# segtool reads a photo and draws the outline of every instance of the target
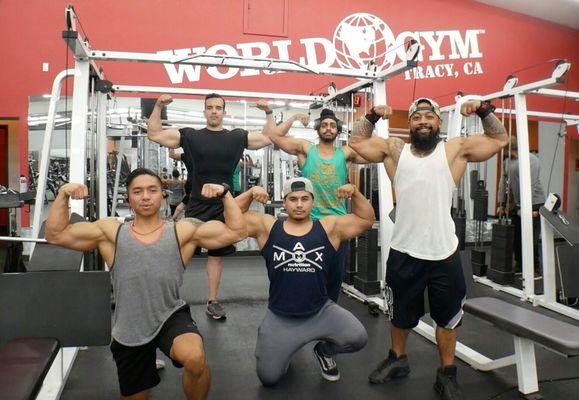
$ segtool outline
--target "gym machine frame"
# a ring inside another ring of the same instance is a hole
[[[348,87],[347,92],[374,84],[375,101],[386,103],[385,80],[415,67],[420,46],[413,42],[408,48],[405,60],[381,72],[370,69],[366,71],[335,68],[314,68],[302,65],[290,60],[260,59],[200,54],[185,58],[158,54],[92,50],[87,39],[81,39],[76,28],[77,18],[73,7],[69,5],[65,10],[66,28],[62,36],[74,56],[75,68],[60,72],[54,80],[40,162],[36,204],[34,216],[32,241],[43,241],[38,239],[50,154],[50,149],[57,104],[63,81],[70,76],[74,76],[72,103],[69,182],[87,182],[87,151],[90,81],[93,76],[104,82],[105,74],[95,61],[113,61],[193,64],[203,66],[236,67],[275,71],[357,78],[359,82]],[[106,150],[107,102],[108,90],[97,90],[93,89],[96,112],[96,121],[91,138],[96,159],[95,194],[97,205],[96,216],[100,218],[107,216],[106,167]],[[78,348],[69,348],[61,350],[47,375],[38,399],[58,399],[74,362]],[[380,188],[381,204],[386,205],[381,208],[381,240],[382,246],[381,277],[384,275],[392,224],[387,215],[392,208],[390,183],[382,166],[379,173],[384,178]],[[235,91],[220,91],[224,96],[231,97],[279,99],[327,103],[334,98],[335,92],[328,97]],[[184,95],[202,96],[215,90],[211,90],[121,85],[114,85],[114,91],[129,93],[164,93]],[[85,217],[85,200],[71,201],[71,211]],[[376,129],[381,136],[388,137],[388,122],[382,122]],[[376,300],[383,304],[381,299]]]
[[[555,97],[567,97],[571,99],[579,99],[579,93],[548,89],[544,87],[561,84],[564,76],[570,67],[569,63],[562,63],[555,68],[551,78],[526,85],[520,88],[536,88],[531,90],[527,89],[522,91],[515,86],[503,92],[483,97],[484,101],[513,95],[515,99],[515,110],[504,110],[505,114],[516,114],[517,138],[519,157],[519,175],[521,199],[521,206],[523,274],[523,290],[498,284],[485,277],[474,276],[475,282],[484,284],[496,290],[500,290],[530,302],[535,306],[542,306],[579,321],[579,311],[557,302],[555,292],[555,263],[552,255],[553,243],[553,236],[548,225],[546,230],[542,230],[542,245],[544,249],[542,253],[542,258],[544,285],[544,295],[535,295],[532,237],[533,239],[532,217],[530,163],[529,158],[528,131],[528,116],[564,120],[573,124],[579,122],[579,117],[571,114],[561,114],[532,111],[527,111],[525,94]],[[454,125],[454,131],[449,130],[449,134],[460,134]],[[508,80],[506,86],[512,85],[512,79]],[[453,110],[455,116],[458,109]],[[500,108],[497,112],[503,112]],[[469,179],[468,174],[464,178]]]

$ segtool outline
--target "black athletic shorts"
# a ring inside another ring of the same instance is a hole
[[[189,203],[186,210],[185,216],[189,218],[196,218],[204,222],[212,220],[216,220],[224,222],[223,210],[223,206],[222,202],[216,203],[199,201],[192,198]],[[235,253],[235,248],[232,244],[226,247],[218,249],[208,250],[207,253],[209,256],[218,257],[226,256]],[[201,255],[201,248],[198,247],[195,252],[196,255]]]
[[[161,330],[151,342],[138,346],[126,346],[117,342],[113,339],[110,347],[117,369],[121,395],[124,396],[130,396],[151,388],[157,385],[160,381],[156,368],[156,349],[158,348],[168,357],[170,357],[170,351],[174,340],[177,336],[188,333],[192,333],[199,334],[198,328],[192,318],[189,306],[185,306],[173,314],[164,324]],[[172,359],[173,364],[179,368],[183,366]]]
[[[392,324],[401,329],[411,329],[417,326],[420,318],[425,314],[424,303],[424,292],[427,287],[431,317],[440,328],[455,329],[459,324],[463,314],[462,308],[466,294],[466,287],[459,252],[457,251],[446,259],[434,261],[418,259],[390,248],[387,264],[386,283],[393,291],[393,315]]]

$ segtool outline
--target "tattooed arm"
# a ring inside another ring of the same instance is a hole
[[[352,136],[370,137],[374,129],[375,123],[380,119],[388,119],[391,114],[392,116],[392,110],[389,106],[385,105],[379,105],[373,107],[367,115],[362,117],[355,121],[353,129]]]
[[[366,116],[360,118],[355,122],[352,136],[349,142],[349,147],[353,149],[356,153],[364,159],[370,162],[383,162],[389,157],[394,157],[395,164],[397,163],[399,155],[404,143],[400,138],[389,138],[387,139],[371,135],[374,129],[374,124],[380,119],[387,119],[392,113],[391,107],[384,105],[373,107],[370,113]]]
[[[505,128],[497,117],[492,112],[482,119],[482,124],[484,131],[484,135],[471,136],[464,138],[456,138],[461,144],[461,155],[469,162],[479,162],[488,160],[508,144],[508,135]],[[461,109],[461,113],[466,116],[470,115],[478,110],[481,105],[480,100],[464,103]]]

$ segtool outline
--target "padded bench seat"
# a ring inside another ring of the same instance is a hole
[[[484,320],[491,322],[495,326],[516,336],[522,337],[560,353],[569,356],[579,356],[579,327],[570,324],[496,298],[486,297],[467,299],[464,307],[465,311]]]
[[[18,339],[13,339],[0,349],[0,399],[5,400],[22,400],[35,399],[42,386],[45,377],[60,348],[58,340],[47,338],[22,338]]]

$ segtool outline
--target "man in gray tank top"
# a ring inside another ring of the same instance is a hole
[[[191,316],[189,306],[178,296],[184,270],[198,245],[210,249],[225,247],[246,238],[246,227],[240,210],[226,186],[208,183],[202,187],[202,195],[208,198],[220,198],[224,207],[224,222],[212,221],[204,223],[189,219],[174,223],[161,219],[159,212],[163,199],[160,178],[151,170],[140,168],[131,172],[127,179],[127,195],[129,204],[135,215],[134,221],[122,224],[114,218],[104,218],[90,223],[86,222],[69,225],[69,199],[85,199],[89,192],[83,184],[69,183],[62,187],[50,210],[46,225],[46,238],[50,243],[81,251],[91,251],[97,249],[110,269],[116,304],[113,320],[111,351],[117,366],[121,396],[128,399],[146,399],[150,389],[160,382],[155,366],[157,347],[170,357],[176,367],[184,367],[183,388],[187,399],[205,399],[210,388],[210,374],[206,362],[202,339]]]
[[[466,288],[457,247],[458,243],[451,214],[452,192],[464,174],[468,162],[486,161],[508,144],[508,136],[504,127],[493,113],[494,107],[487,102],[471,101],[462,105],[461,113],[466,116],[476,113],[481,118],[484,135],[455,138],[445,142],[440,142],[439,135],[442,122],[439,105],[429,98],[418,98],[409,108],[410,145],[398,138],[382,138],[372,135],[374,124],[380,119],[389,117],[391,110],[389,106],[377,106],[355,124],[350,146],[368,161],[383,163],[395,190],[397,201],[396,217],[387,265],[386,281],[393,293],[393,315],[391,327],[392,347],[388,355],[369,376],[370,383],[383,383],[392,379],[407,376],[410,370],[405,351],[408,334],[424,314],[424,289],[429,288],[430,313],[436,324],[436,336],[441,364],[437,372],[434,388],[444,399],[464,399],[456,380],[455,351],[457,336],[456,329],[460,324]]]

